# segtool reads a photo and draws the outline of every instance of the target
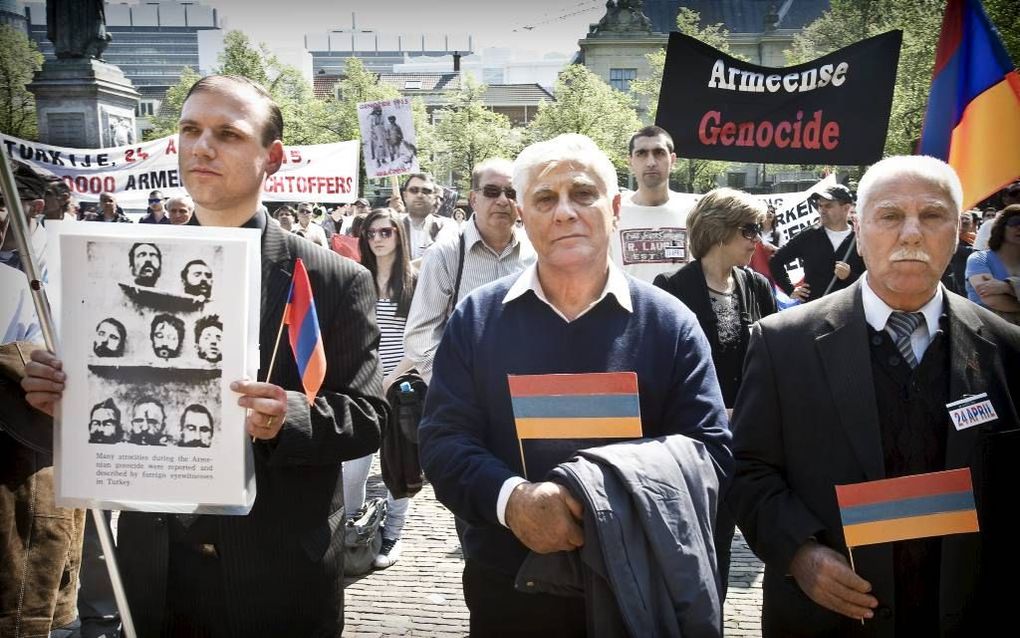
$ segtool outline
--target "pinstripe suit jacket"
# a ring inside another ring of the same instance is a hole
[[[377,354],[379,335],[374,316],[375,293],[369,272],[356,263],[284,231],[272,222],[266,224],[262,239],[262,283],[259,379],[263,378],[272,355],[271,350],[285,305],[295,258],[301,258],[307,268],[315,299],[327,361],[325,381],[313,405],[307,403],[293,356],[287,351],[279,352],[271,381],[288,391],[287,419],[276,439],[253,444],[258,496],[248,516],[202,516],[195,524],[213,533],[223,575],[225,598],[221,607],[231,636],[340,636],[343,626],[343,561],[344,517],[341,461],[367,455],[379,447],[380,427],[387,417]],[[170,516],[127,512],[120,518],[118,553],[131,608],[140,637],[160,635],[166,598]],[[284,339],[280,350],[290,350]]]

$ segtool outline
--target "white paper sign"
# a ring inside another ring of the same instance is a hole
[[[97,202],[103,192],[113,192],[123,208],[146,209],[150,191],[159,190],[167,197],[186,194],[178,168],[178,141],[176,135],[122,147],[95,149],[76,149],[51,146],[0,134],[2,149],[10,158],[24,162],[40,173],[61,176],[80,202]],[[325,203],[351,203],[358,197],[358,142],[354,140],[329,144],[285,147],[283,164],[278,172],[264,180],[262,201],[274,202],[311,201]]]
[[[358,103],[358,114],[367,178],[377,178],[419,172],[417,153],[417,142],[412,116],[411,103],[409,97],[375,102]]]
[[[250,443],[244,432],[245,413],[228,384],[246,376],[254,379],[258,366],[258,329],[261,280],[259,231],[251,229],[60,222],[47,224],[51,300],[67,383],[55,424],[54,451],[56,498],[59,505],[168,512],[247,513],[255,499],[254,473]]]

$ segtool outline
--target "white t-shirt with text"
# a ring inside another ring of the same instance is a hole
[[[611,242],[611,255],[613,260],[624,272],[644,281],[651,283],[657,274],[674,272],[690,259],[687,244],[687,216],[697,201],[697,195],[670,191],[670,198],[666,203],[658,206],[643,206],[632,203],[633,192],[624,193],[621,198],[621,209],[619,222]]]

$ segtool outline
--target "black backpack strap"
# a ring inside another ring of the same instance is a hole
[[[466,248],[466,242],[463,231],[459,235],[459,255],[454,287],[444,321],[448,320],[456,306],[458,299],[461,285]]]

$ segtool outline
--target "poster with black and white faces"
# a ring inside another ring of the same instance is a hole
[[[366,173],[367,178],[378,178],[419,172],[416,135],[414,127],[410,98],[398,98],[389,100],[359,103],[357,107]]]
[[[254,478],[250,445],[244,431],[245,412],[228,386],[233,380],[255,377],[258,365],[258,330],[260,295],[260,233],[256,230],[238,229],[61,223],[46,226],[53,234],[49,242],[50,291],[67,381],[56,424],[55,443],[56,490],[58,504],[132,510],[196,513],[245,513],[254,501]]]

